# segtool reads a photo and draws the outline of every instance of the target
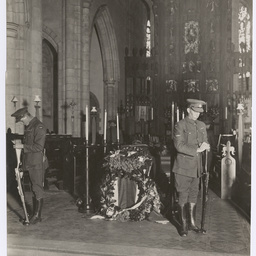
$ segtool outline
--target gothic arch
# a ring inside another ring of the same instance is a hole
[[[118,105],[118,88],[120,80],[120,67],[118,49],[117,41],[112,19],[108,9],[106,6],[101,6],[96,13],[93,24],[91,25],[95,26],[98,36],[101,52],[103,65],[103,80],[105,85],[104,88],[104,109],[107,109],[109,119],[115,119],[117,111]]]
[[[43,38],[47,40],[54,48],[56,52],[58,52],[58,48],[59,42],[57,34],[54,33],[51,29],[44,25],[42,30]]]
[[[106,6],[101,6],[95,16],[94,23],[95,26],[98,33],[102,55],[103,60],[104,80],[107,81],[111,80],[118,81],[120,80],[120,70],[118,50],[117,46],[117,42],[112,20],[109,12]]]
[[[100,105],[98,99],[94,93],[90,92],[90,110],[92,107],[96,107],[96,109],[99,109]]]
[[[44,103],[42,110],[44,123],[48,125],[47,129],[48,128],[56,133],[58,132],[58,55],[56,50],[52,44],[48,40],[44,38],[42,44],[42,99]]]

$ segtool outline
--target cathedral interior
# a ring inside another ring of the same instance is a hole
[[[15,122],[11,114],[24,106],[47,127],[45,147],[49,165],[45,173],[44,186],[49,199],[45,215],[53,207],[66,207],[67,218],[73,218],[67,202],[73,199],[74,215],[77,222],[69,225],[79,228],[80,215],[90,210],[97,211],[100,203],[99,185],[104,174],[103,167],[106,156],[129,145],[147,147],[156,162],[152,178],[156,183],[160,197],[165,207],[165,216],[171,215],[174,198],[172,167],[174,158],[173,137],[175,124],[186,116],[186,99],[198,99],[206,102],[203,113],[211,119],[211,129],[213,137],[213,156],[209,173],[209,202],[214,201],[211,207],[214,215],[213,205],[224,202],[228,205],[224,213],[219,215],[220,219],[230,210],[230,217],[234,211],[250,225],[251,217],[251,154],[252,118],[252,0],[17,0],[6,0],[6,63],[5,92],[7,205],[12,205],[17,197],[14,173],[16,157],[12,149],[12,141],[23,138],[24,124]],[[28,231],[21,225],[15,233],[15,217],[10,215],[20,206],[17,202],[14,208],[8,208],[7,236],[10,256],[25,248],[20,242]],[[99,247],[88,249],[88,255],[145,255],[146,251],[128,251],[129,243],[123,245],[127,251],[117,251],[118,238],[114,236],[116,246],[109,249],[108,253]],[[197,249],[194,236],[190,243],[192,250],[208,251],[209,255],[223,255],[225,245]],[[178,255],[179,249],[190,250],[179,240],[176,254],[170,252],[166,241],[160,241],[166,252],[148,251],[146,255]],[[41,234],[38,227],[29,228],[36,233],[31,239],[36,245],[35,239],[42,241],[42,232],[52,233],[51,226],[47,225],[52,213],[48,213]],[[46,249],[29,249],[25,241],[27,248],[26,255],[45,255]],[[245,247],[236,251],[237,255],[250,255],[250,236]],[[106,225],[121,235],[122,227],[100,221],[96,226]],[[74,255],[67,249],[62,251],[52,247],[50,255]],[[25,193],[30,194],[29,178],[24,172],[23,187]],[[58,221],[66,225],[62,215],[53,225],[62,235],[69,229],[57,227]],[[136,224],[120,223],[129,231],[136,237]],[[55,189],[68,195],[63,199],[62,194],[56,194],[58,201],[51,206]],[[225,179],[224,170],[233,173],[232,181]],[[112,233],[103,232],[97,242],[101,239],[105,241]],[[156,228],[158,235],[168,231],[166,226]],[[227,155],[233,160],[232,170],[224,159]],[[54,232],[44,240],[56,239],[58,232]],[[143,248],[150,248],[151,242],[142,243]],[[157,236],[150,234],[150,239],[157,243]],[[95,243],[88,233],[87,242]],[[232,244],[237,240],[245,238],[233,237]],[[88,224],[89,230],[93,233],[93,226]],[[73,240],[64,234],[64,240]],[[232,221],[228,228],[233,228]]]

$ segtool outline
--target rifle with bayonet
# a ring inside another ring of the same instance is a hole
[[[175,179],[173,171],[172,171],[174,163],[174,159],[176,158],[177,152],[174,146],[173,139],[170,145],[171,149],[170,148],[171,156],[170,177],[171,201],[171,211],[172,219],[177,219],[178,209],[178,204],[177,193],[175,185]]]
[[[205,218],[207,206],[208,196],[208,190],[209,176],[209,172],[207,167],[208,165],[208,152],[206,149],[205,154],[205,159],[203,169],[203,173],[201,179],[202,177],[202,207],[201,224],[201,233],[205,234],[206,232],[204,225],[205,227]]]
[[[29,220],[27,211],[25,203],[25,197],[23,191],[21,180],[20,163],[20,161],[21,149],[17,149],[16,147],[15,151],[16,150],[17,163],[17,167],[15,169],[15,174],[17,183],[18,187],[17,185],[18,192],[20,196],[24,212],[25,216],[25,220],[24,218],[23,223],[25,225],[29,225]]]

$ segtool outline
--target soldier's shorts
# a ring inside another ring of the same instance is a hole
[[[179,196],[178,201],[179,199],[179,204],[182,205],[188,202],[195,203],[197,202],[197,200],[199,189],[199,178],[189,177],[181,175],[175,173],[175,185]]]
[[[41,164],[40,166],[36,166],[32,169],[29,169],[29,174],[32,187],[32,191],[35,195],[37,199],[43,198],[44,194],[43,182],[44,172],[43,167]]]

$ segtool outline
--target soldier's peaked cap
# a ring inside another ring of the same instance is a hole
[[[197,112],[201,112],[200,113],[204,112],[203,105],[207,105],[205,104],[207,103],[201,100],[195,99],[187,99],[187,101],[188,107]]]
[[[23,116],[24,117],[28,112],[28,111],[27,107],[24,107],[19,109],[10,116],[15,117],[17,123],[18,122],[19,122]]]

